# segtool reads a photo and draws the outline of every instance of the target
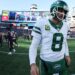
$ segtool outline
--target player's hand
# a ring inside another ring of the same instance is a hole
[[[66,59],[67,66],[70,66],[71,60],[70,56],[65,56],[65,61]]]
[[[31,72],[30,70],[31,74],[32,75],[39,75],[39,70],[36,64],[32,64],[31,67]]]

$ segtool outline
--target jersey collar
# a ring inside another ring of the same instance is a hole
[[[58,25],[57,25],[54,23],[49,19],[49,22],[51,25],[52,26],[56,29],[59,30],[62,28],[63,24],[63,22],[62,22]]]

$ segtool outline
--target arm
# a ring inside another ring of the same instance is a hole
[[[39,39],[35,37],[34,36],[29,50],[29,57],[31,70],[31,75],[39,75],[39,71],[37,66],[36,63],[37,50],[38,47],[40,43],[40,39]]]
[[[67,41],[65,43],[65,56],[66,66],[69,66],[71,62],[70,56],[69,55],[69,51]]]
[[[29,51],[29,55],[30,65],[37,62],[34,61],[36,61],[37,51],[37,49],[40,43],[40,38],[34,37],[33,37],[31,45]]]
[[[38,47],[41,41],[41,27],[42,29],[41,25],[42,25],[41,21],[37,21],[37,22],[34,27],[32,33],[33,38],[32,41],[29,51],[29,58],[31,70],[30,69],[31,75],[39,75],[39,71],[37,65],[36,64],[37,50]]]

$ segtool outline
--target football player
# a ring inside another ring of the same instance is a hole
[[[39,70],[36,64],[37,49],[40,44],[40,57],[41,63],[40,68],[41,66],[41,71],[40,75],[51,75],[55,74],[64,75],[68,75],[67,73],[67,66],[68,66],[70,65],[71,60],[69,55],[69,51],[67,43],[67,35],[69,28],[68,24],[64,21],[66,18],[67,14],[69,10],[68,11],[68,6],[66,2],[60,0],[55,2],[51,5],[50,12],[52,16],[52,18],[51,19],[47,19],[45,18],[41,19],[38,21],[36,23],[33,29],[32,34],[33,37],[31,45],[29,51],[29,57],[31,70],[29,71],[31,71],[31,75],[39,75]],[[66,67],[66,62],[67,64],[67,65]]]
[[[8,38],[8,42],[9,50],[8,55],[12,55],[13,52],[14,54],[16,50],[14,49],[13,40],[13,31],[8,31],[7,38]]]

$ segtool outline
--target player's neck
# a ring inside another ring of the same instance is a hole
[[[57,25],[60,25],[61,21],[57,20],[59,19],[53,18],[52,21],[54,23]]]

